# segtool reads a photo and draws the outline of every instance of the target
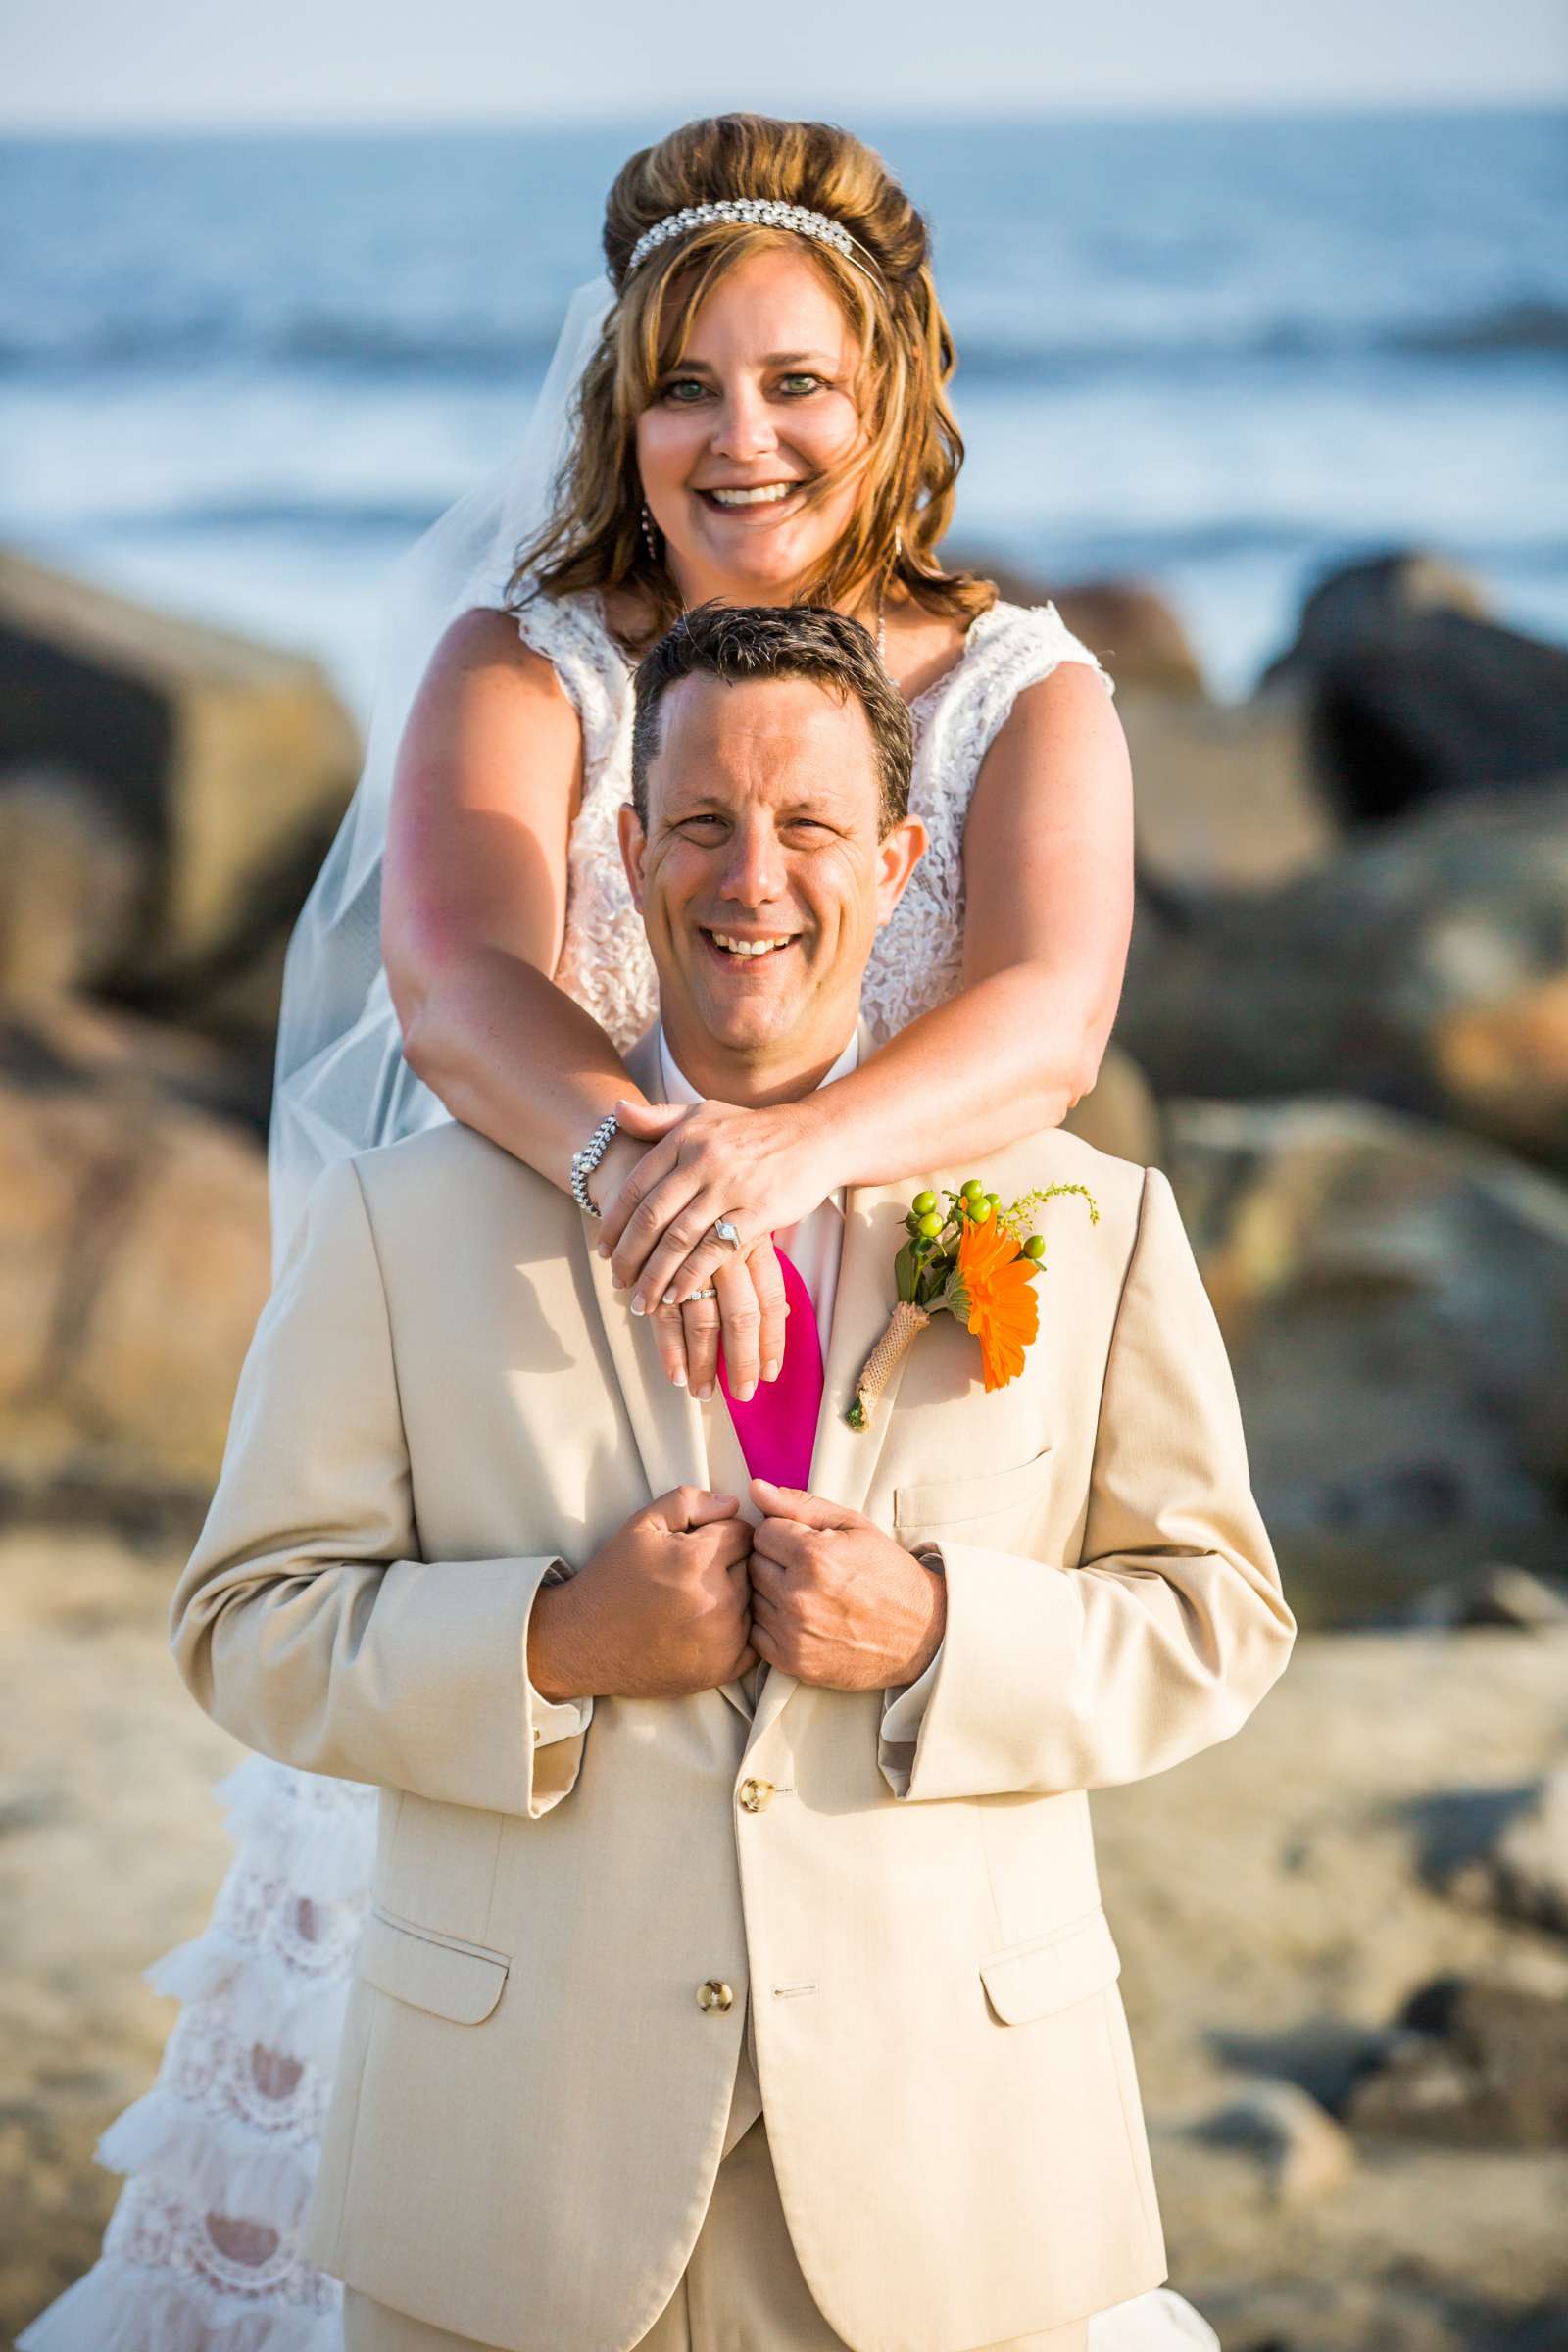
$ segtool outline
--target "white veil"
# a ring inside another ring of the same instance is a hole
[[[395,760],[406,720],[435,646],[454,617],[470,607],[499,607],[518,550],[548,519],[570,439],[578,382],[617,296],[607,274],[575,290],[521,445],[509,461],[449,508],[394,565],[383,606],[374,700],[362,776],[292,935],[285,962],[269,1146],[273,1271],[276,1275],[307,1194],[321,1169],[336,1159],[442,1122],[451,1114],[408,1066],[382,962],[379,930],[381,870]]]

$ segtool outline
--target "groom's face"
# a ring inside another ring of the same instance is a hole
[[[879,836],[880,779],[870,723],[862,704],[808,678],[770,678],[732,684],[696,674],[671,686],[659,708],[659,750],[648,768],[646,830],[629,805],[621,810],[621,847],[660,980],[662,1016],[674,1057],[701,1091],[731,1101],[780,1099],[813,1084],[846,1045],[857,1021],[862,974],[878,927],[890,914],[926,841],[919,819],[909,818]]]

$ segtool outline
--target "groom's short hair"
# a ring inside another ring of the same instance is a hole
[[[687,612],[646,655],[635,672],[631,765],[633,806],[645,831],[648,823],[648,770],[660,748],[660,706],[671,685],[691,675],[709,675],[730,684],[764,678],[809,678],[836,692],[842,703],[853,693],[859,699],[870,725],[879,774],[878,838],[907,815],[914,751],[913,727],[906,701],[884,667],[872,637],[859,623],[830,608],[813,606],[737,608],[711,601]]]

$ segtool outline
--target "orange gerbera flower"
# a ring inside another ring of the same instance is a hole
[[[1039,1334],[1039,1302],[1033,1276],[1033,1261],[1021,1254],[1016,1239],[995,1215],[981,1225],[965,1219],[959,1242],[953,1306],[981,1344],[984,1386],[987,1393],[1006,1384],[1023,1369],[1025,1348]]]

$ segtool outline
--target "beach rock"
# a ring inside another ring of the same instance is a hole
[[[1444,1977],[1412,1995],[1399,2020],[1403,2030],[1378,2066],[1357,2083],[1348,2103],[1348,2121],[1357,2132],[1395,2133],[1453,2145],[1539,2147],[1568,2145],[1568,2003],[1519,1988]]]
[[[1203,699],[1206,693],[1200,661],[1177,609],[1163,589],[1149,581],[1113,578],[1098,581],[1080,581],[1052,594],[1066,626],[1095,652],[1116,682],[1118,697],[1149,692],[1176,698]]]
[[[1453,792],[1498,791],[1568,772],[1568,650],[1503,627],[1484,615],[1479,591],[1442,563],[1416,555],[1396,555],[1347,567],[1322,583],[1306,601],[1297,642],[1264,675],[1306,680],[1314,771],[1330,804],[1348,824],[1379,824]]]
[[[232,971],[296,913],[354,787],[361,759],[356,727],[315,662],[149,608],[17,555],[0,552],[0,763],[67,769],[89,789],[85,806],[104,809],[103,825],[149,873],[132,933],[95,976],[149,1004],[197,1004],[212,973]],[[39,860],[57,859],[58,810],[40,814]]]
[[[1493,623],[1447,612],[1404,616],[1374,639],[1325,664],[1313,688],[1309,731],[1315,770],[1328,801],[1347,824],[1381,824],[1438,799],[1484,789],[1496,792],[1561,775],[1568,770],[1568,650]]]
[[[1243,1408],[1254,1491],[1308,1620],[1342,1622],[1387,1617],[1436,1582],[1502,1550],[1527,1566],[1552,1567],[1563,1557],[1568,1452],[1568,1385],[1562,1378],[1562,1332],[1568,1325],[1568,1192],[1488,1145],[1359,1103],[1331,1100],[1239,1105],[1177,1100],[1164,1102],[1168,1172],[1227,1344]]]
[[[1355,2168],[1354,2148],[1348,2135],[1308,2093],[1291,2082],[1262,2080],[1241,2085],[1233,2096],[1193,2128],[1197,2136],[1218,2145],[1246,2149],[1263,2161],[1273,2198],[1284,2205],[1305,2204],[1342,2188]]]
[[[0,1004],[44,999],[100,981],[125,958],[142,916],[154,861],[150,846],[118,816],[101,788],[76,769],[26,764],[0,773]]]
[[[1470,797],[1348,844],[1330,863],[1273,890],[1194,899],[1173,909],[1144,896],[1115,1031],[1162,1097],[1353,1094],[1473,1130],[1568,1169],[1568,779],[1498,800]]]
[[[996,581],[1004,599],[1029,606],[1054,601],[1067,625],[1103,662],[1116,683],[1116,706],[1128,742],[1135,781],[1136,853],[1140,876],[1148,883],[1220,889],[1269,886],[1323,860],[1334,849],[1340,830],[1314,781],[1303,689],[1288,684],[1239,707],[1209,701],[1196,655],[1175,610],[1161,590],[1134,581],[1084,582],[1064,589],[976,555],[970,566]]]
[[[238,1120],[265,1138],[271,1078],[271,1049],[260,1041],[252,1048],[220,1043],[196,1031],[147,1019],[90,999],[63,996],[0,1007],[0,1068],[24,1083],[82,1089],[101,1082],[138,1097],[145,1089],[224,1120]]]
[[[1169,890],[1222,893],[1267,889],[1324,865],[1336,853],[1341,831],[1314,781],[1300,696],[1287,684],[1242,705],[1225,705],[1141,684],[1117,698],[1135,776],[1136,867],[1146,896]]]
[[[1560,1748],[1568,1653],[1560,1643],[1459,1632],[1434,1639],[1412,1634],[1303,1635],[1282,1679],[1234,1739],[1151,1781],[1092,1792],[1099,1864],[1148,2111],[1173,2280],[1236,2352],[1280,2333],[1302,2352],[1388,2352],[1392,2345],[1440,2344],[1448,2352],[1533,2340],[1512,2330],[1561,2290],[1568,2149],[1452,2146],[1388,2135],[1355,2140],[1355,2171],[1339,2193],[1282,2204],[1256,2152],[1196,2136],[1190,2123],[1231,2103],[1239,2077],[1321,2082],[1356,2072],[1340,2057],[1381,2049],[1412,1987],[1447,1972],[1568,1997],[1568,1954],[1505,1919],[1452,1905],[1414,1864],[1407,1810],[1451,1779],[1455,1756],[1485,1785],[1528,1783]]]
[[[1153,689],[1179,696],[1201,697],[1205,691],[1199,660],[1175,606],[1162,588],[1148,580],[1110,578],[1062,584],[982,551],[943,547],[943,561],[956,570],[970,570],[996,583],[1003,600],[1030,607],[1054,602],[1064,622],[1102,661],[1116,682],[1118,700],[1125,689]]]
[[[1404,1620],[1411,1625],[1437,1629],[1490,1626],[1515,1632],[1562,1631],[1568,1628],[1568,1589],[1514,1565],[1501,1563],[1486,1566],[1465,1579],[1434,1587],[1407,1609]]]
[[[1454,1806],[1446,1820],[1440,1814],[1433,1818],[1437,1835],[1428,1851],[1428,1873],[1446,1894],[1471,1906],[1568,1938],[1568,1766],[1559,1766],[1523,1789],[1483,1795],[1466,1810]]]
[[[204,1510],[220,1463],[234,1383],[270,1280],[266,1155],[257,1135],[178,1101],[149,1057],[139,1063],[125,1040],[117,1068],[94,1059],[78,1036],[14,1021],[0,1026],[0,1504],[13,1510],[71,1507],[134,1515],[154,1506]],[[171,1059],[201,1052],[177,1040]]]
[[[1492,604],[1483,580],[1437,551],[1414,548],[1333,566],[1323,573],[1303,599],[1295,640],[1267,664],[1259,678],[1260,688],[1284,678],[1310,680],[1331,661],[1377,635],[1392,617],[1451,611],[1481,621],[1492,616]]]

